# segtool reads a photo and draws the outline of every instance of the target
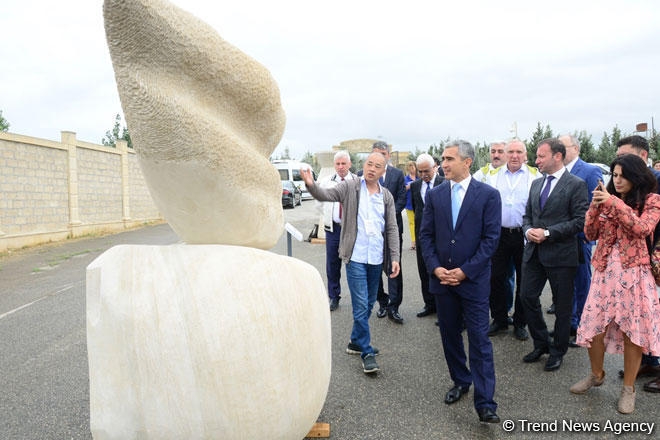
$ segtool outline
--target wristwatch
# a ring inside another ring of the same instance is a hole
[[[544,230],[544,235],[545,237],[549,237],[550,235],[550,231],[547,229]]]

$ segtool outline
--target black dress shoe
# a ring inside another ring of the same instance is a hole
[[[390,310],[388,313],[388,318],[392,321],[398,324],[403,324],[404,321],[398,311]]]
[[[555,304],[553,303],[546,311],[547,314],[555,314]]]
[[[497,415],[492,409],[488,408],[482,408],[477,410],[479,417],[480,422],[491,423],[500,423],[500,419]]]
[[[446,393],[445,398],[445,404],[452,404],[460,400],[463,395],[468,393],[469,387],[454,386]]]
[[[660,366],[653,366],[646,364],[642,364],[639,369],[636,378],[653,376],[660,375]],[[624,371],[620,369],[618,373],[620,378],[624,378]]]
[[[660,377],[659,377],[654,380],[644,384],[643,389],[644,391],[654,393],[660,393]]]
[[[524,327],[518,327],[514,328],[514,335],[516,339],[523,341],[527,340],[529,337],[529,335],[527,331]]]
[[[339,302],[339,298],[331,298],[330,301],[330,306],[329,304],[330,311],[334,311],[338,308]]]
[[[416,314],[417,317],[424,317],[437,314],[436,313],[436,310],[425,306],[421,311]]]
[[[506,332],[508,329],[508,325],[504,325],[497,323],[494,320],[490,325],[488,331],[488,336],[493,336],[502,333]]]
[[[528,363],[530,363],[537,362],[543,354],[545,354],[549,353],[549,349],[547,347],[543,348],[535,348],[534,350],[523,357],[523,362]]]
[[[550,355],[545,365],[544,370],[547,371],[554,371],[559,369],[561,365],[563,360],[563,356],[558,356]]]
[[[387,309],[382,307],[380,307],[377,313],[377,317],[380,318],[382,318],[386,316],[387,314]]]

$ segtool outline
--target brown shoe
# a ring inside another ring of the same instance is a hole
[[[620,398],[618,402],[618,411],[623,414],[629,414],[633,412],[635,407],[635,401],[636,393],[633,386],[624,386],[622,388]]]
[[[603,384],[605,376],[605,371],[603,371],[601,377],[599,378],[592,373],[587,377],[576,383],[570,387],[570,392],[576,394],[583,394],[587,392],[590,388],[595,387],[601,386]]]
[[[656,378],[656,379],[645,384],[643,388],[645,392],[660,393],[660,376]]]

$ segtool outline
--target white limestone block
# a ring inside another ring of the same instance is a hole
[[[91,431],[95,439],[302,439],[316,421],[324,403],[330,378],[331,360],[331,336],[330,317],[324,284],[317,270],[306,262],[252,248],[218,245],[183,245],[161,246],[124,245],[110,248],[87,267],[87,335],[89,362]]]
[[[280,140],[285,126],[285,117],[277,85],[266,68],[221,38],[214,29],[190,14],[163,0],[104,0],[105,29],[119,94],[130,134],[151,194],[158,209],[184,242],[194,244],[232,244],[268,249],[275,245],[282,232],[283,218],[279,175],[268,159]]]

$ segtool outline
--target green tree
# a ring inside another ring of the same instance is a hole
[[[583,130],[578,133],[574,133],[574,136],[578,139],[580,146],[580,158],[586,162],[596,162],[596,150],[592,140],[592,136],[587,134],[586,131]]]
[[[362,170],[364,163],[364,159],[361,158],[361,156],[355,153],[350,153],[349,151],[349,155],[351,162],[351,166],[350,171],[356,174],[360,170]]]
[[[417,157],[421,154],[425,152],[416,146],[414,152],[409,153],[408,158],[408,160],[412,161],[416,161]]]
[[[660,159],[660,137],[657,131],[653,128],[652,128],[651,132],[651,136],[649,140],[649,147],[654,160],[656,160]]]
[[[311,165],[314,171],[318,174],[320,170],[320,166],[314,154],[309,151],[307,151],[303,156],[301,160],[301,162],[307,163],[307,164]]]
[[[528,164],[531,166],[535,166],[536,153],[536,149],[538,144],[541,140],[553,137],[553,133],[551,128],[550,128],[549,124],[542,128],[541,122],[537,122],[537,127],[532,135],[531,139],[524,141],[527,150]]]
[[[105,137],[101,140],[103,145],[115,148],[117,140],[125,140],[127,143],[129,148],[133,148],[132,141],[130,135],[126,126],[121,127],[121,117],[118,113],[115,118],[115,123],[112,130],[106,131]]]
[[[431,144],[426,152],[435,158],[436,158],[440,159],[444,150],[445,145],[449,143],[451,140],[449,136],[445,140],[441,140],[438,144]]]
[[[616,145],[619,140],[623,137],[621,131],[616,124],[612,130],[612,134],[610,138],[612,146],[613,145],[616,149]],[[614,159],[613,157],[612,160]]]
[[[602,163],[606,165],[610,164],[616,155],[616,145],[612,144],[611,139],[607,132],[604,132],[600,143],[598,148],[596,152],[596,162]]]
[[[3,117],[2,112],[0,109],[0,131],[8,131],[8,130],[10,126],[9,122]]]
[[[484,141],[483,145],[479,142],[474,146],[475,150],[475,159],[472,164],[470,171],[472,174],[485,165],[490,162],[490,148],[488,144]]]
[[[612,130],[612,134],[610,135],[606,132],[604,132],[596,156],[598,162],[608,165],[613,161],[616,156],[617,147],[616,144],[623,136],[619,128],[616,124]]]

